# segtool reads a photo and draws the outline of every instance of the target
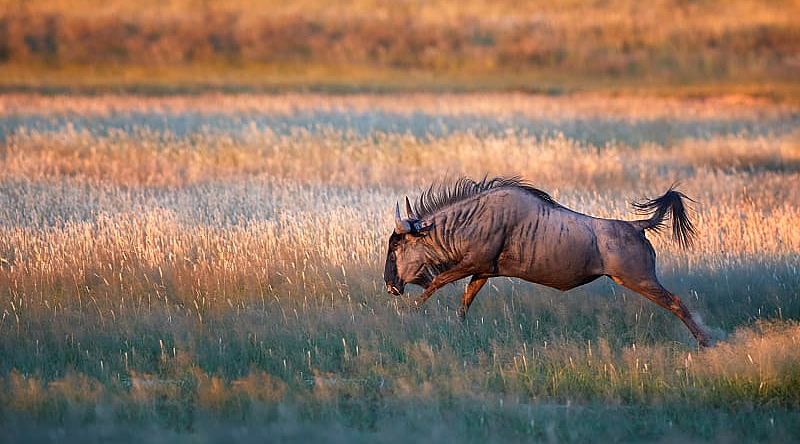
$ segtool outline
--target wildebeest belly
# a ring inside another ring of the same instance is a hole
[[[540,224],[537,230],[527,229],[525,225],[510,236],[504,249],[498,257],[497,270],[499,275],[514,277],[562,290],[567,290],[589,282],[602,275],[602,262],[599,254],[595,235],[587,225],[577,221],[568,219],[554,224]]]

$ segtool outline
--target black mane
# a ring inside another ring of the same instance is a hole
[[[560,205],[547,193],[534,187],[519,177],[497,177],[489,179],[488,175],[478,182],[466,177],[461,177],[449,187],[443,183],[433,184],[421,194],[415,205],[415,211],[420,219],[430,215],[443,208],[466,199],[491,190],[503,188],[517,188],[529,193],[554,206]]]

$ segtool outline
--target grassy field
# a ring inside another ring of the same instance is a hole
[[[567,441],[797,441],[800,434],[800,107],[743,94],[707,98],[581,94],[554,97],[517,94],[417,94],[397,95],[200,95],[163,97],[0,95],[0,352],[0,440],[81,441],[316,440],[354,442],[462,441],[466,442]],[[385,294],[381,275],[394,203],[405,195],[414,196],[434,180],[487,174],[521,175],[549,192],[563,205],[597,216],[632,218],[628,201],[661,194],[675,180],[696,202],[692,216],[698,229],[697,245],[688,252],[653,234],[660,278],[708,324],[717,344],[700,351],[678,319],[605,278],[567,293],[499,277],[480,293],[464,325],[455,316],[461,284],[441,290],[419,314],[404,310],[402,301]]]

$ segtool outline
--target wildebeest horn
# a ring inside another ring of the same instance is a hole
[[[405,200],[406,210],[408,219],[413,219],[415,220],[419,218],[413,210],[408,197],[406,195]]]
[[[411,226],[408,221],[401,218],[400,211],[399,202],[396,203],[395,222],[396,226],[395,231],[399,234],[407,233],[411,231]]]

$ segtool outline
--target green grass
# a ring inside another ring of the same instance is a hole
[[[250,308],[242,314],[207,317],[201,325],[188,314],[165,315],[166,307],[155,307],[158,314],[121,317],[117,323],[81,320],[76,324],[49,327],[29,320],[19,335],[6,334],[2,343],[4,387],[2,418],[6,432],[18,438],[47,433],[64,433],[77,441],[82,436],[104,436],[127,441],[142,433],[175,437],[237,435],[254,440],[264,435],[299,439],[403,441],[409,437],[476,442],[538,439],[577,442],[588,440],[723,439],[734,437],[747,441],[777,441],[797,438],[800,383],[796,362],[769,379],[708,374],[683,366],[691,349],[679,343],[662,343],[655,338],[676,334],[675,320],[637,301],[632,308],[616,302],[591,303],[586,293],[543,304],[546,295],[522,294],[511,309],[508,300],[482,304],[464,326],[436,300],[427,314],[399,315],[367,300],[323,310],[270,302],[265,309]],[[618,324],[609,332],[587,313],[598,310]],[[781,337],[785,326],[777,324],[761,327]],[[740,343],[737,349],[744,361],[750,348]],[[696,365],[703,366],[703,354],[695,354]],[[636,330],[643,336],[628,337]]]

